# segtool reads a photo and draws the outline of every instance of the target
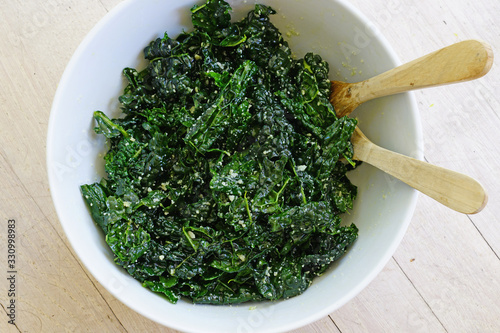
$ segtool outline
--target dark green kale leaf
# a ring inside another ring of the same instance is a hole
[[[134,263],[149,249],[150,241],[150,237],[149,233],[140,227],[136,227],[131,223],[115,223],[116,225],[112,227],[106,236],[106,241],[117,258],[120,261],[127,264]]]
[[[313,280],[344,254],[358,236],[356,225],[341,226],[341,214],[352,209],[357,191],[345,174],[353,167],[351,138],[357,121],[346,117],[338,119],[328,99],[330,91],[328,64],[317,54],[307,53],[303,58],[295,59],[287,43],[269,18],[276,12],[270,7],[258,4],[242,21],[231,23],[230,5],[221,0],[210,0],[191,9],[194,30],[182,33],[174,39],[167,34],[152,41],[144,50],[144,56],[150,63],[143,69],[124,68],[123,74],[129,83],[119,98],[124,117],[110,119],[103,112],[95,111],[96,133],[105,135],[110,147],[104,158],[107,177],[96,184],[81,185],[81,192],[95,222],[103,231],[117,263],[146,287],[174,303],[184,296],[196,303],[225,304],[287,298],[303,293]]]
[[[212,72],[207,73],[207,75],[214,78],[217,85],[221,90],[213,105],[208,106],[201,116],[196,119],[191,127],[186,134],[185,140],[190,145],[196,148],[197,151],[203,154],[207,152],[216,140],[217,140],[224,134],[229,137],[224,138],[231,142],[238,142],[241,136],[244,134],[240,128],[247,128],[247,122],[251,116],[248,110],[250,103],[245,97],[246,90],[252,82],[252,78],[257,69],[256,65],[250,61],[246,61],[232,74],[231,78]],[[228,128],[234,129],[230,132],[226,132]]]
[[[175,303],[178,301],[179,297],[180,296],[173,293],[172,289],[177,283],[178,278],[172,277],[166,278],[161,275],[157,281],[151,281],[151,280],[143,282],[143,286],[148,288],[155,292],[164,294],[170,302]]]
[[[96,224],[102,228],[105,233],[107,233],[107,221],[104,214],[107,210],[106,205],[107,197],[105,192],[105,188],[99,183],[93,183],[95,184],[83,185],[81,187],[81,191],[84,198],[90,209],[91,215]]]
[[[204,4],[195,6],[191,9],[192,15],[192,21],[195,28],[201,31],[213,34],[218,33],[218,30],[222,30],[229,27],[231,24],[230,20],[231,20],[230,12],[231,8],[224,0],[209,0]]]

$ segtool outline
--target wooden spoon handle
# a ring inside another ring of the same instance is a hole
[[[362,103],[375,98],[417,89],[471,80],[481,77],[489,71],[493,62],[493,52],[490,46],[483,42],[475,40],[467,40],[446,47],[364,81],[356,83],[338,83],[339,87],[335,87],[336,81],[332,81],[332,93],[331,100],[336,110],[338,116],[347,115]]]
[[[487,202],[487,195],[482,185],[472,178],[466,175],[440,167],[406,156],[393,152],[378,146],[367,139],[359,129],[356,130],[352,137],[356,159],[364,161],[391,175],[455,211],[467,214],[474,214],[480,212],[485,206]]]

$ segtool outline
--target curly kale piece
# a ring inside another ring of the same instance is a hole
[[[229,4],[222,0],[208,0],[203,5],[196,5],[191,9],[192,15],[192,20],[194,27],[200,31],[208,33],[217,33],[215,32],[229,27],[231,24],[230,20],[231,20],[230,12],[231,8]]]
[[[120,98],[123,117],[110,119],[101,111],[95,111],[96,132],[106,137],[110,147],[104,158],[107,177],[96,183],[81,186],[82,195],[96,224],[101,228],[118,264],[151,291],[162,294],[173,304],[184,296],[196,303],[225,304],[286,298],[300,294],[336,260],[342,256],[358,236],[356,225],[342,226],[340,215],[352,209],[357,190],[345,174],[353,167],[351,138],[357,121],[346,117],[338,119],[328,99],[330,91],[328,64],[317,54],[309,53],[300,59],[295,59],[287,43],[269,18],[276,12],[270,7],[258,4],[242,21],[231,23],[230,5],[221,0],[209,0],[191,9],[194,29],[172,38],[167,34],[152,41],[144,50],[144,56],[150,63],[143,69],[124,68],[123,73],[128,83]]]

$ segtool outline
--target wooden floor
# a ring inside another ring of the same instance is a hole
[[[0,1],[0,220],[0,266],[2,273],[7,271],[7,221],[15,218],[18,235],[18,310],[15,326],[8,324],[5,314],[0,318],[0,332],[173,332],[133,312],[114,298],[89,275],[73,252],[65,237],[52,205],[45,171],[45,140],[50,107],[60,77],[73,52],[87,33],[119,0],[29,0],[25,1]],[[489,194],[489,204],[481,213],[468,216],[453,212],[422,195],[406,236],[387,266],[367,288],[342,308],[319,321],[294,332],[500,332],[500,66],[497,61],[488,75],[476,81],[416,92],[424,133],[426,161],[468,174],[484,184]],[[493,0],[425,0],[415,1],[391,0],[351,0],[380,30],[394,47],[403,62],[458,41],[475,38],[487,41],[500,55],[500,2]],[[1,312],[8,312],[7,280],[2,274],[0,286]]]

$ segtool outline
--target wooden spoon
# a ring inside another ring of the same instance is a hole
[[[375,98],[417,89],[470,80],[481,77],[489,71],[493,62],[493,53],[491,47],[483,42],[475,40],[468,40],[451,45],[369,79],[356,83],[348,83],[337,81],[331,81],[331,90],[330,101],[333,105],[338,116],[341,117],[350,113],[362,103]]]
[[[354,159],[363,161],[376,167],[402,181],[446,206],[459,212],[467,214],[474,214],[480,212],[486,205],[488,198],[484,189],[477,181],[470,177],[457,172],[440,167],[406,156],[393,152],[376,145],[372,142],[356,127],[351,139],[354,150]]]

